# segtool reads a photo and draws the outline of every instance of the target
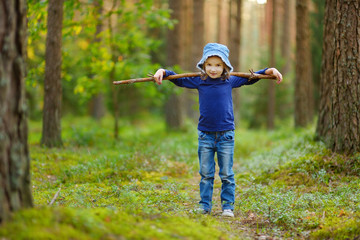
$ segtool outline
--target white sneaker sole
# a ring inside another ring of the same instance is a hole
[[[232,213],[227,212],[223,212],[222,215],[224,217],[234,217],[234,214]]]

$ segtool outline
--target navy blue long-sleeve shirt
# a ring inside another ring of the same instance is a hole
[[[212,132],[233,130],[235,129],[233,108],[232,92],[232,88],[236,88],[245,85],[250,85],[255,83],[259,80],[252,80],[250,81],[246,78],[231,76],[229,77],[231,78],[224,80],[219,79],[221,78],[213,79],[209,77],[205,80],[203,80],[199,77],[189,77],[170,80],[172,82],[177,86],[191,89],[197,89],[199,94],[199,106],[200,114],[198,126],[198,130]],[[166,76],[177,74],[172,71],[166,70]],[[265,74],[266,68],[265,69],[257,71],[258,74]]]

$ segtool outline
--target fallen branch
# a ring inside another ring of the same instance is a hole
[[[56,200],[59,195],[61,188],[58,189],[60,190],[58,190],[49,204],[50,207]]]
[[[272,75],[257,74],[250,70],[250,73],[237,72],[233,72],[229,75],[240,77],[247,78],[250,80],[261,79],[272,79],[276,80],[276,76]],[[127,84],[142,82],[148,82],[152,81],[153,82],[155,81],[153,76],[145,78],[139,78],[126,80],[116,81],[113,82],[114,85]],[[172,75],[166,76],[168,77],[163,78],[163,80],[169,80],[181,78],[186,77],[196,77],[201,75],[201,73],[197,72],[199,73],[188,73]]]

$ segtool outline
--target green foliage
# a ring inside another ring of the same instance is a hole
[[[63,38],[62,45],[63,56],[62,63],[63,113],[71,112],[78,115],[85,114],[90,100],[93,96],[100,93],[108,98],[108,108],[112,108],[113,100],[123,103],[125,99],[133,98],[134,105],[139,106],[136,112],[154,105],[159,105],[160,101],[137,101],[143,97],[137,97],[136,94],[145,96],[149,99],[155,99],[154,95],[159,95],[154,84],[145,87],[136,86],[132,91],[124,88],[119,99],[112,99],[112,81],[146,76],[149,72],[157,69],[158,65],[153,63],[152,56],[163,44],[160,36],[152,33],[153,29],[164,29],[173,27],[174,22],[169,20],[170,16],[169,10],[163,5],[155,6],[154,0],[142,0],[133,2],[117,1],[115,8],[110,9],[104,5],[103,0],[97,1],[103,7],[101,14],[98,6],[92,1],[81,2],[77,0],[72,0],[64,2]],[[28,45],[28,59],[27,91],[31,111],[30,114],[33,119],[40,117],[43,98],[43,83],[45,63],[45,40],[47,32],[46,26],[47,8],[47,1],[28,1],[29,32]],[[129,110],[128,114],[135,114]]]

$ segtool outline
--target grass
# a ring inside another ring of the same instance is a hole
[[[7,239],[253,239],[262,236],[286,239],[354,239],[360,235],[360,179],[360,153],[348,156],[331,153],[321,143],[313,141],[313,128],[295,130],[288,127],[274,131],[248,130],[240,127],[236,131],[236,146],[234,158],[234,168],[237,183],[235,213],[235,219],[224,219],[220,217],[221,206],[219,196],[221,185],[219,178],[215,179],[214,204],[213,212],[209,217],[192,213],[199,200],[198,187],[198,170],[196,126],[189,124],[187,130],[180,132],[167,132],[162,120],[146,117],[144,121],[133,122],[122,120],[118,141],[113,140],[111,117],[96,122],[88,118],[65,118],[62,123],[64,148],[49,149],[39,146],[41,134],[41,122],[31,122],[29,136],[34,208],[17,211],[9,222],[0,226],[0,237]],[[58,191],[58,196],[53,206],[47,206]]]

